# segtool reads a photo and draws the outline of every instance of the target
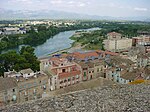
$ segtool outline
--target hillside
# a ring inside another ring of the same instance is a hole
[[[52,97],[45,99],[30,102],[22,104],[10,106],[3,108],[0,109],[0,111],[5,112],[150,112],[150,105],[149,107],[150,102],[149,97],[150,99],[150,84],[144,84],[140,85],[120,85],[105,87],[100,87],[83,91],[76,92],[58,96],[56,97]]]

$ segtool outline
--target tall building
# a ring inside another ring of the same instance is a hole
[[[119,33],[113,32],[107,34],[108,39],[107,39],[103,41],[104,45],[104,48],[109,51],[116,52],[125,51],[132,47],[132,39],[124,38],[121,37],[123,36]]]

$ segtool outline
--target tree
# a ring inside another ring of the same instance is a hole
[[[10,71],[8,70],[13,70],[13,69],[17,71],[21,71],[19,70],[30,68],[35,71],[39,71],[40,67],[39,66],[40,62],[37,59],[37,58],[34,53],[34,48],[33,48],[29,46],[24,47],[26,46],[22,47],[22,48],[18,54],[16,51],[12,51],[2,54],[0,54],[0,75],[1,75],[5,72]]]

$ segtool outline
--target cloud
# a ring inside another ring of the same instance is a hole
[[[145,8],[139,8],[137,7],[133,9],[136,11],[147,11],[149,9]]]
[[[52,4],[60,4],[64,1],[60,0],[54,0],[49,2]]]
[[[21,3],[28,4],[32,4],[34,2],[31,0],[12,0],[7,2],[14,3]]]
[[[81,7],[83,7],[87,4],[79,2],[78,6]]]

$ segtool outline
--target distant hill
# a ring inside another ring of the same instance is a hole
[[[101,20],[129,20],[146,21],[150,21],[150,18],[142,17],[115,17],[105,16],[89,15],[76,13],[66,12],[61,11],[49,10],[40,10],[36,11],[26,10],[15,10],[17,11],[11,10],[7,10],[0,8],[0,17],[1,21],[3,19],[84,19]]]

